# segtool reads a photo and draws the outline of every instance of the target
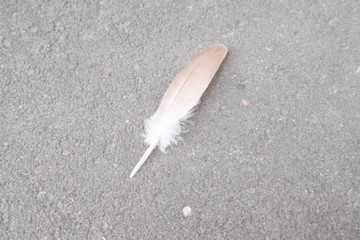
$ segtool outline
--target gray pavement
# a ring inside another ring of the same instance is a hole
[[[309,239],[360,239],[360,6],[359,1],[198,1],[23,1],[3,0],[0,6],[0,239]],[[153,114],[170,82],[186,63],[201,50],[215,43],[228,45],[229,54],[204,95],[183,142],[169,148],[166,154],[156,150],[134,178],[129,178],[130,172],[146,149],[142,136],[145,118]]]

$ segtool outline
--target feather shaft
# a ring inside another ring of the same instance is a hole
[[[153,142],[148,148],[143,155],[132,171],[130,175],[130,178],[133,178],[134,176],[145,162],[148,158],[149,156],[155,148],[157,146],[158,142]]]

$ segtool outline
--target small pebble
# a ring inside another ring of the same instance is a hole
[[[243,90],[245,87],[245,85],[243,84],[238,84],[235,86],[239,89]]]
[[[249,101],[248,101],[244,99],[241,101],[241,104],[244,106],[248,106],[249,105]]]
[[[103,225],[103,229],[109,229],[110,228],[110,224],[108,222],[104,222]]]
[[[70,153],[71,152],[67,150],[63,150],[62,153],[64,156],[68,156]]]
[[[192,215],[192,209],[188,206],[187,206],[183,208],[183,213],[184,217],[188,217]]]
[[[46,195],[47,195],[45,191],[42,191],[38,193],[37,198],[41,201],[45,201],[46,199]]]

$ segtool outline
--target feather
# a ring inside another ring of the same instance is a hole
[[[204,50],[194,57],[176,77],[170,85],[163,97],[159,107],[153,116],[149,119],[145,120],[145,142],[150,145],[137,164],[131,173],[130,178],[133,177],[144,163],[154,149],[158,146],[163,153],[168,146],[182,138],[179,136],[183,129],[183,125],[192,115],[194,106],[198,104],[201,96],[208,86],[227,53],[226,45],[218,44],[211,46]]]

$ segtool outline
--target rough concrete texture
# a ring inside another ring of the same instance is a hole
[[[0,239],[305,239],[360,239],[360,159],[360,4],[357,0],[293,1],[116,1],[8,1],[0,2],[0,91]],[[229,49],[229,54],[204,95],[183,142],[168,149],[167,155],[156,150],[134,179],[129,178],[130,172],[146,148],[143,142],[143,121],[155,111],[168,85],[180,69],[201,50],[214,43],[225,43]],[[191,216],[184,217],[183,210],[187,206],[192,209]]]

